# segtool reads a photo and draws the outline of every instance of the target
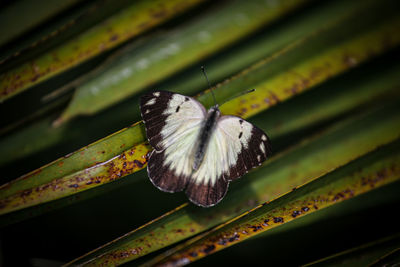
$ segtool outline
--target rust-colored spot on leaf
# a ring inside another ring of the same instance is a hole
[[[284,221],[285,220],[281,217],[274,217],[273,219],[274,223],[283,223]]]
[[[216,248],[215,245],[211,244],[209,245],[207,245],[203,250],[204,253],[207,254],[211,253]]]
[[[305,207],[302,207],[302,211],[305,212],[309,211],[309,209],[306,205]]]
[[[295,210],[292,212],[292,217],[294,218],[300,215],[301,215],[301,211]]]

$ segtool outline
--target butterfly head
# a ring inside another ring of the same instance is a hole
[[[221,112],[220,111],[219,106],[220,105],[216,104],[215,105],[211,107],[208,111],[209,114],[214,113],[215,113],[219,116]]]

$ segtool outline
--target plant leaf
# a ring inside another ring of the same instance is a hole
[[[1,74],[0,79],[0,101],[3,101],[57,74],[81,63],[129,39],[142,33],[146,30],[155,26],[177,14],[182,12],[200,2],[200,0],[192,0],[188,1],[174,0],[166,2],[157,0],[149,2],[145,1],[136,2],[100,24],[82,33],[75,38],[20,66]]]
[[[358,14],[363,10],[358,4],[348,5],[356,2],[340,1],[338,5],[330,5],[314,10],[309,16],[301,17],[299,23],[296,18],[285,27],[276,29],[272,34],[268,32],[258,41],[254,45],[260,50],[256,56],[267,55],[261,71],[255,79],[247,79],[254,74],[249,73],[242,79],[235,79],[225,82],[223,87],[225,92],[218,99],[222,101],[237,93],[254,87],[267,77],[271,76],[271,70],[282,73],[287,73],[286,66],[294,66],[321,52],[319,51],[310,51],[310,47],[319,47],[327,46],[325,39],[330,40],[332,45],[342,39],[344,30],[352,33],[350,25],[354,26],[355,22],[348,21],[348,17],[352,18],[353,11]],[[3,139],[0,146],[1,152],[9,156],[0,158],[0,165],[4,165],[14,160],[23,158],[56,145],[60,146],[60,142],[85,145],[131,123],[132,121],[140,118],[137,108],[131,108],[138,106],[138,97],[114,107],[113,111],[89,118],[62,125],[56,128],[50,126],[54,118],[53,114],[29,127]],[[204,86],[204,81],[197,68],[193,68],[189,74],[185,73],[155,88],[183,93],[188,95],[192,95]],[[244,47],[233,51],[227,59],[227,63],[238,61],[246,64],[238,64],[232,70],[241,69],[257,58],[251,56],[253,41]],[[216,65],[211,64],[211,70],[227,70],[219,77],[225,77],[230,74],[230,68],[224,67],[232,64],[225,64],[225,54],[223,54]],[[296,56],[294,60],[283,56],[290,51]],[[289,88],[294,85],[286,82],[276,86]],[[346,55],[343,58],[344,62],[354,60]],[[276,104],[276,100],[268,98],[269,104]],[[271,97],[275,95],[275,88],[271,86]],[[278,33],[288,36],[296,36],[289,40]],[[301,84],[303,80],[300,76],[295,82]],[[326,18],[329,22],[320,21],[320,16]],[[59,157],[61,152],[57,148],[55,156]],[[363,2],[363,8],[371,7],[370,3],[364,7],[367,2]],[[305,55],[300,60],[297,55]],[[345,15],[337,17],[337,13]],[[212,72],[209,77],[214,79]],[[79,149],[78,145],[72,149]],[[32,161],[32,157],[25,160]],[[369,53],[370,57],[376,56]],[[377,10],[376,7],[369,10]],[[384,11],[378,14],[386,14]],[[367,49],[363,49],[367,55]],[[310,39],[311,35],[316,37]],[[383,50],[390,48],[386,46]],[[297,71],[295,67],[292,71]],[[101,124],[103,128],[97,126]]]
[[[394,235],[357,247],[347,250],[325,258],[305,265],[303,266],[336,266],[345,264],[349,266],[369,266],[378,260],[383,256],[384,257],[395,250],[399,248],[400,244],[400,234],[394,234]]]
[[[149,262],[153,266],[158,265],[181,266],[243,241],[251,237],[279,226],[300,217],[341,202],[400,179],[400,167],[397,163],[400,159],[400,142],[395,142],[354,161],[347,165],[310,182],[283,196],[278,198],[271,202],[267,202],[231,220],[200,236],[195,238]]]
[[[155,36],[143,45],[142,49],[130,51],[111,63],[107,69],[89,81],[78,88],[69,106],[56,122],[60,123],[80,114],[93,114],[111,105],[119,102],[123,99],[143,89],[189,65],[219,50],[254,31],[266,23],[271,23],[284,14],[301,5],[305,0],[278,1],[276,5],[272,6],[268,2],[257,0],[248,2],[244,1],[233,1],[225,4],[188,24],[159,36]],[[225,38],[220,38],[221,34]]]
[[[47,7],[44,9],[34,1],[24,1],[16,2],[1,10],[0,19],[0,25],[7,26],[9,27],[3,27],[2,32],[0,36],[0,46],[2,46],[11,40],[26,32],[32,28],[40,24],[51,17],[57,14],[75,4],[80,2],[82,0],[70,0],[58,1],[57,3],[50,1],[42,1],[41,4]],[[15,20],[12,24],[10,22],[16,14],[19,20]],[[23,15],[17,15],[22,13]],[[28,16],[25,14],[29,14]]]
[[[139,123],[129,128],[121,131],[69,155],[75,160],[81,162],[76,165],[70,164],[74,161],[66,158],[59,159],[12,182],[5,184],[0,189],[0,215],[63,197],[116,180],[142,168],[146,162],[146,155],[150,148],[145,145],[139,145],[138,149],[134,148],[128,149],[136,144],[140,144],[145,141],[142,125]],[[395,32],[400,24],[400,18],[389,18],[389,20],[373,28],[368,32],[357,35],[348,40],[301,63],[263,83],[258,83],[258,90],[250,96],[246,95],[232,100],[221,107],[221,111],[226,114],[235,114],[246,118],[275,104],[279,101],[285,100],[329,78],[333,75],[342,72],[355,64],[343,64],[342,59],[349,55],[358,62],[365,60],[371,55],[371,51],[377,54],[400,41],[400,36],[392,37],[389,42],[386,37]],[[268,59],[254,65],[229,82],[229,89],[226,83],[218,87],[215,91],[218,100],[225,95],[229,96],[232,91],[240,92],[244,81],[256,83],[271,71],[267,66]],[[207,94],[198,96],[201,102],[209,106],[212,98]],[[113,141],[111,147],[118,148],[107,154],[103,147],[111,146],[109,141]],[[83,159],[77,154],[87,154],[90,156]],[[126,141],[125,136],[133,136],[132,141]],[[132,157],[126,160],[126,155],[133,153]],[[123,169],[124,163],[132,168]],[[386,41],[385,47],[381,47],[382,41]],[[101,173],[103,179],[95,179]],[[297,85],[296,91],[291,90]],[[120,153],[119,159],[116,153]],[[87,172],[87,176],[82,174]]]

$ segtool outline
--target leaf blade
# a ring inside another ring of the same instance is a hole
[[[190,240],[174,253],[166,256],[161,256],[148,263],[152,265],[160,265],[171,264],[175,266],[182,266],[254,236],[305,215],[330,206],[345,200],[398,180],[400,179],[400,167],[398,163],[400,155],[398,151],[400,142],[396,142],[375,151],[345,166],[314,180],[287,194],[272,201],[261,205],[199,237]]]
[[[161,1],[156,1],[151,3],[144,1],[134,4],[102,23],[83,33],[76,38],[58,47],[31,61],[4,73],[0,77],[0,101],[4,101],[29,88],[65,70],[77,65],[86,60],[129,39],[162,22],[179,12],[181,12],[200,2],[201,0],[182,1],[178,0],[173,0],[164,5]],[[153,16],[153,14],[163,14],[160,16]]]
[[[383,48],[381,42],[386,39],[388,34],[395,32],[400,24],[400,18],[389,18],[389,20],[364,33],[347,40],[338,48],[333,48],[322,54],[321,57],[311,58],[310,62],[302,63],[285,72],[276,80],[268,81],[261,86],[259,90],[250,96],[244,96],[234,99],[225,105],[221,106],[221,111],[230,114],[234,114],[246,118],[277,103],[277,101],[266,102],[264,97],[271,97],[271,92],[282,100],[292,97],[301,91],[310,89],[313,85],[329,78],[334,74],[342,72],[353,65],[338,65],[332,71],[324,72],[314,79],[315,83],[309,82],[293,94],[292,90],[287,90],[287,84],[291,85],[302,81],[305,77],[296,75],[293,80],[293,72],[307,71],[311,75],[315,67],[321,64],[320,58],[323,64],[332,60],[337,63],[337,59],[356,48],[359,62],[369,58],[372,54],[367,52],[372,50],[377,54],[382,52],[400,42],[400,36],[395,35]],[[55,169],[62,174],[70,174],[71,170],[66,171],[57,165],[65,159],[59,159],[48,165],[43,169],[39,169],[1,187],[0,194],[3,204],[0,210],[4,214],[34,205],[33,202],[25,201],[25,195],[36,190],[40,191],[42,187],[56,179],[60,182],[62,180],[63,187],[56,189],[59,194],[54,195],[50,191],[50,184],[46,188],[46,194],[36,195],[40,199],[35,199],[34,203],[43,203],[53,199],[67,196],[73,193],[67,186],[71,185],[69,176],[62,177],[51,175],[51,170]],[[137,145],[145,141],[142,124],[139,123],[106,138],[116,140],[122,135],[126,136],[133,135]],[[243,80],[248,79],[249,72],[245,70],[239,78],[230,82],[231,87],[227,89],[227,83],[216,89],[216,96],[220,97],[219,93],[225,94],[234,87],[239,90]],[[96,164],[100,167],[104,167],[97,158],[112,157],[116,155],[108,154],[104,157],[94,156],[92,160],[87,159],[82,163],[86,166],[80,168],[90,168]],[[265,65],[265,60],[250,67],[250,70],[255,69],[255,76],[263,76],[268,69]],[[133,168],[119,176],[120,168],[115,168],[108,176],[119,179],[141,168]],[[134,160],[144,159],[150,148],[145,148],[136,154]],[[199,95],[199,100],[207,105],[211,99],[209,94]],[[250,97],[256,99],[255,106],[250,105],[246,100]],[[272,85],[279,81],[280,85],[271,90],[264,84]],[[84,188],[93,188],[102,185],[101,181]],[[80,182],[90,182],[94,177],[88,176]],[[119,153],[123,152],[124,143],[116,146],[121,148]],[[90,153],[94,155],[99,153],[98,148]],[[86,148],[72,154],[74,157]],[[124,163],[118,162],[117,167]],[[10,206],[11,198],[14,204]],[[47,193],[53,197],[46,197]],[[146,161],[140,161],[142,165]],[[106,178],[103,182],[109,182]],[[93,144],[101,143],[100,141]]]

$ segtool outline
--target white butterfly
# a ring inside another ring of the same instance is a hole
[[[263,131],[239,117],[233,116],[221,116],[218,105],[213,106],[207,112],[202,104],[190,97],[166,91],[157,91],[142,96],[140,106],[148,140],[154,149],[149,158],[147,170],[151,182],[162,191],[171,192],[185,191],[190,201],[199,206],[210,207],[221,201],[227,191],[229,182],[242,176],[254,167],[259,165],[271,155],[271,147],[268,137]]]

